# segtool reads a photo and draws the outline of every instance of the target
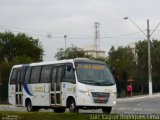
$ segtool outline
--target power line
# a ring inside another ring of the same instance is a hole
[[[31,35],[44,37],[51,38],[65,38],[63,37],[53,37],[53,36],[49,34],[47,35],[37,34],[33,33],[35,34],[31,33],[26,33],[30,35]],[[2,28],[0,27],[1,30],[9,31],[16,32],[20,33],[22,31],[15,30],[4,28]],[[94,39],[92,38],[75,38],[69,37],[66,39]]]
[[[1,30],[10,31],[20,33],[24,33],[21,31],[13,30],[5,28],[2,28],[0,27]],[[37,36],[45,37],[49,37],[50,36],[39,34],[27,33],[26,34]],[[64,38],[62,37],[51,37],[54,38]]]
[[[49,34],[58,35],[62,35],[65,36],[63,35],[67,33],[56,33],[48,31],[44,31],[33,29],[29,29],[25,28],[23,29],[15,27],[11,27],[3,26],[0,25],[0,27],[6,29],[11,29],[9,30],[14,29],[21,31],[23,30],[26,31],[24,30],[30,31],[34,31],[35,32]],[[94,37],[92,36],[85,35],[79,34],[81,35],[72,34],[68,34],[66,35],[75,36],[88,37]]]
[[[51,38],[62,38],[60,39],[64,38],[64,33],[53,33],[49,32],[47,33],[46,31],[46,35],[38,34],[37,33],[39,32],[45,32],[43,31],[39,31],[31,29],[33,31],[38,32],[36,33],[29,33],[27,31],[27,34],[37,36]],[[94,39],[94,37],[92,36],[82,35],[78,35],[66,34],[68,35],[67,39]],[[103,37],[99,38],[102,39],[117,38],[127,36],[129,36],[134,35],[142,32],[136,32],[132,33],[125,34],[110,36]],[[22,33],[23,32],[19,30],[21,29],[17,30],[10,29],[8,28],[0,27],[1,30],[9,31]],[[52,35],[52,34],[63,35],[59,37],[60,36],[57,37]],[[82,36],[80,37],[72,37],[73,36]],[[13,29],[17,29],[19,28],[15,28]],[[156,30],[159,31],[160,31],[160,30]],[[69,37],[70,35],[71,37]]]
[[[135,33],[131,33],[119,35],[112,36],[104,37],[100,38],[102,39],[109,38],[113,38],[126,36],[129,36],[140,33],[142,32],[133,32]]]
[[[7,28],[19,30],[23,30],[26,31],[24,30],[31,31],[42,33],[47,33],[45,34],[49,33],[56,34],[64,35],[64,33],[55,33],[47,31],[38,30],[34,29],[22,28],[24,29],[16,27],[12,27],[2,26],[0,24],[1,28]]]

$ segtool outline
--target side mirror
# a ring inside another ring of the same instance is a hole
[[[116,74],[116,70],[117,69],[113,68],[111,70],[112,75],[115,76]]]
[[[71,71],[72,67],[70,66],[68,66],[66,67],[67,71]]]

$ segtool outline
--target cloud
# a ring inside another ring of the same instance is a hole
[[[139,32],[135,25],[128,21],[123,20],[123,17],[127,16],[133,19],[137,25],[145,31],[146,29],[146,20],[150,18],[150,26],[152,30],[160,21],[160,17],[158,11],[160,11],[160,6],[159,8],[160,0],[0,0],[0,26],[16,27],[19,28],[18,30],[23,32],[27,30],[28,33],[34,33],[31,29],[35,29],[34,34],[41,34],[46,35],[50,32],[56,34],[52,34],[53,38],[48,39],[47,37],[33,36],[39,39],[42,43],[44,47],[46,56],[45,55],[45,60],[52,60],[54,55],[57,50],[57,48],[64,47],[64,37],[63,39],[64,34],[69,34],[67,42],[68,46],[72,44],[76,45],[81,47],[86,44],[92,44],[94,40],[90,39],[76,39],[78,37],[85,37],[83,36],[73,36],[76,35],[94,36],[94,22],[100,22],[100,33],[101,37],[121,35],[129,33]],[[115,37],[111,38],[101,39],[101,49],[108,51],[112,45],[117,46],[122,46],[146,37],[141,34],[133,34],[133,35],[121,37]],[[153,36],[158,38],[160,37],[157,30]],[[69,39],[69,37],[74,37],[75,39]],[[63,38],[56,39],[57,36]],[[39,32],[41,31],[49,31],[47,32]]]

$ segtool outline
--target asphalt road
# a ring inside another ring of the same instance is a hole
[[[146,96],[133,97],[129,98],[118,99],[117,101],[117,105],[113,108],[112,113],[127,114],[160,114],[160,94],[157,94],[152,97]],[[9,105],[0,105],[0,111],[26,111],[26,108],[19,108]],[[83,113],[102,113],[102,111],[100,110],[81,110],[78,112]],[[46,110],[42,109],[39,111],[43,112],[47,112],[45,111],[52,112],[54,111],[52,109]],[[68,110],[65,111],[68,112]]]
[[[158,94],[152,97],[146,96],[136,97],[125,99],[119,99],[116,106],[115,106],[113,111],[111,112],[115,113],[128,114],[160,114],[160,94]]]

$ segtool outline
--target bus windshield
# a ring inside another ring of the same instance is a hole
[[[103,86],[107,86],[114,85],[115,83],[114,79],[110,71],[105,64],[85,63],[76,63],[76,69],[78,81],[82,83],[92,85]]]

